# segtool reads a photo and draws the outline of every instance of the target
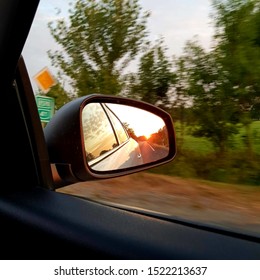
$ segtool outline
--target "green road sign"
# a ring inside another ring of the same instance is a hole
[[[42,122],[49,122],[52,117],[54,113],[54,109],[55,103],[54,98],[45,96],[37,95],[36,98],[36,102],[38,109],[39,115]]]

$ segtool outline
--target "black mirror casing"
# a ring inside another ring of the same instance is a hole
[[[97,179],[105,179],[125,175],[144,170],[169,162],[176,156],[176,147],[175,134],[171,116],[163,110],[150,104],[143,102],[127,98],[103,95],[99,94],[90,95],[78,98],[68,103],[58,110],[44,129],[44,133],[48,149],[50,161],[52,166],[54,181],[57,187],[63,186],[67,184]],[[129,168],[117,170],[100,172],[90,168],[87,162],[84,144],[82,124],[82,119],[81,117],[83,108],[90,103],[108,103],[121,104],[136,107],[153,113],[161,118],[165,123],[168,132],[169,142],[169,151],[168,156],[158,161]]]

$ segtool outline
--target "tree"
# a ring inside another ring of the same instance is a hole
[[[192,97],[193,107],[193,111],[196,116],[197,124],[193,129],[193,135],[207,138],[211,141],[221,154],[224,154],[228,142],[232,135],[238,132],[237,128],[238,116],[238,106],[231,90],[232,86],[227,78],[222,66],[218,61],[220,55],[217,50],[214,50],[207,52],[201,47],[197,41],[189,41],[186,45],[182,59],[183,65],[182,64],[183,70],[186,74],[188,87],[186,92]]]
[[[238,123],[242,123],[246,128],[247,132],[247,137],[246,141],[249,152],[252,152],[250,137],[250,124],[252,120],[252,111],[258,107],[260,91],[260,5],[258,0],[216,0],[212,2],[215,9],[214,18],[216,28],[214,46],[208,53],[195,41],[188,42],[185,48],[183,57],[178,60],[177,75],[177,82],[179,74],[184,76],[186,84],[176,88],[176,92],[183,92],[188,84],[187,93],[192,97],[193,105],[193,110],[196,115],[198,124],[193,131],[195,135],[209,138],[219,150],[223,154],[229,141],[233,134],[237,133]]]
[[[125,128],[126,129],[129,136],[134,139],[137,140],[138,138],[135,133],[134,129],[130,127],[130,125],[128,123],[124,122],[123,124]]]
[[[48,92],[46,93],[39,89],[36,91],[35,95],[40,95],[44,96],[51,97],[54,99],[55,105],[55,111],[59,110],[61,107],[73,99],[73,96],[68,93],[62,86],[59,82],[56,85],[52,86]]]
[[[240,109],[240,122],[245,126],[247,133],[247,147],[249,152],[252,153],[252,149],[250,133],[250,125],[252,121],[251,115],[253,110],[258,107],[260,94],[260,4],[259,0],[231,0],[225,1],[221,0],[213,1],[216,12],[214,18],[216,26],[216,37],[218,45],[218,49],[221,54],[219,60],[226,74],[226,79],[228,79],[232,85],[231,90],[236,99]]]
[[[69,23],[67,23],[65,19],[61,19],[56,22],[50,22],[49,27],[52,35],[58,44],[62,47],[62,51],[48,52],[53,65],[57,67],[69,77],[73,86],[79,96],[97,92],[105,94],[119,94],[122,86],[120,79],[123,71],[130,61],[134,59],[141,49],[147,36],[146,25],[146,21],[149,16],[148,12],[143,13],[141,8],[138,3],[138,0],[77,0],[73,9],[70,10]]]
[[[131,92],[132,96],[135,96],[144,101],[154,104],[160,105],[163,107],[167,105],[168,99],[167,94],[172,84],[174,79],[174,75],[172,71],[172,65],[166,55],[167,48],[163,46],[163,42],[160,41],[152,47],[141,57],[138,72],[135,76],[131,76],[132,81],[131,88]]]
[[[61,107],[67,103],[72,100],[72,96],[70,96],[68,92],[62,87],[60,83],[57,83],[56,85],[52,87],[46,95],[47,96],[54,98],[55,102],[55,110],[59,110]]]
[[[178,138],[178,142],[179,150],[181,150],[184,142],[185,128],[185,124],[188,119],[189,111],[187,108],[191,106],[192,102],[192,97],[188,95],[188,84],[189,74],[185,66],[186,60],[184,56],[180,56],[174,60],[175,78],[169,93],[169,100],[171,104],[171,108],[170,112],[176,122],[178,120],[180,124],[180,133]]]

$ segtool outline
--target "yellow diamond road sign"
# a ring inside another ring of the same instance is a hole
[[[40,88],[44,93],[47,93],[50,89],[52,86],[56,85],[56,81],[52,75],[47,67],[44,68],[34,76],[34,79]]]

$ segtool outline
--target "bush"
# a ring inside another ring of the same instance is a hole
[[[198,178],[208,180],[221,182],[241,184],[260,185],[260,155],[248,156],[244,151],[230,151],[221,157],[214,153],[205,154],[197,153],[187,149],[179,151],[174,161],[165,165],[152,169],[151,172],[174,176],[177,176],[189,178]]]

